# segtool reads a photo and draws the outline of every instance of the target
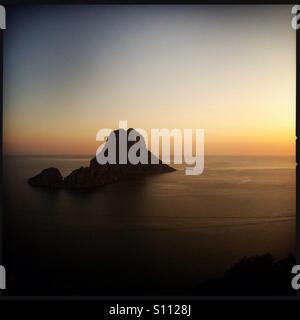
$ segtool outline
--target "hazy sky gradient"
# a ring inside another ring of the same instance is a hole
[[[296,33],[291,27],[291,6],[67,6],[41,6],[7,10],[7,29],[4,33],[4,152],[10,154],[94,154],[99,144],[95,139],[97,131],[105,126],[116,130],[119,120],[128,120],[129,126],[139,128],[205,128],[205,154],[294,154],[295,138]]]

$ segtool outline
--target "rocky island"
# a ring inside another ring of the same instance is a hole
[[[107,163],[102,165],[98,163],[96,157],[92,158],[88,167],[81,167],[73,171],[68,176],[63,177],[59,170],[59,169],[51,167],[43,170],[37,175],[29,179],[28,180],[29,185],[35,187],[74,189],[82,189],[99,187],[119,181],[132,179],[138,177],[142,177],[148,175],[172,172],[176,170],[164,163],[153,155],[146,147],[143,137],[132,128],[127,130],[127,158],[128,156],[128,151],[134,144],[139,143],[140,150],[142,147],[148,156],[148,164],[141,163],[131,164],[128,160],[126,164],[119,163],[119,144],[120,134],[122,129],[116,130],[112,132],[114,134],[116,146],[116,164],[111,164]],[[132,129],[137,137],[135,141],[128,141],[128,136]],[[112,143],[112,133],[107,139],[106,144],[101,152],[107,152],[106,145]],[[154,158],[158,159],[156,164],[152,164],[150,160]]]

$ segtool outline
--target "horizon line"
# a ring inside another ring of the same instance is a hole
[[[3,157],[8,156],[31,157],[94,157],[97,155],[93,154],[7,154],[3,153],[2,155]],[[253,157],[259,156],[272,157],[296,157],[296,154],[207,154],[203,156],[209,156],[235,156],[239,157],[243,156],[248,157],[254,156]],[[170,157],[174,157],[174,155],[170,155]]]

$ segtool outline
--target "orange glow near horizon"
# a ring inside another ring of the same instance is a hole
[[[20,28],[12,24],[6,31],[4,47],[4,108],[3,120],[4,154],[25,155],[91,155],[95,153],[99,145],[95,134],[102,128],[117,129],[119,120],[128,120],[128,127],[141,128],[148,131],[152,128],[183,129],[203,128],[205,133],[205,155],[295,155],[296,83],[296,32],[290,26],[290,6],[253,6],[249,8],[237,7],[230,9],[200,7],[196,10],[188,7],[156,10],[155,6],[147,10],[136,8],[138,15],[126,11],[107,11],[101,21],[101,7],[98,15],[85,21],[76,39],[69,38],[77,19],[70,17],[62,21],[53,19],[51,11],[34,17],[35,29],[26,24]],[[57,30],[48,28],[47,19],[62,25]]]

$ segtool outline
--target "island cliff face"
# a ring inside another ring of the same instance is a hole
[[[120,135],[122,128],[113,132],[115,136],[115,140],[112,139],[112,135],[109,136],[102,151],[104,156],[107,151],[107,145],[114,142],[116,146],[116,164],[99,164],[96,158],[91,159],[89,167],[82,167],[73,171],[67,176],[63,178],[60,172],[57,168],[47,168],[37,175],[27,180],[29,184],[34,187],[57,188],[75,189],[94,188],[124,180],[128,180],[137,177],[142,177],[147,175],[171,172],[175,171],[175,169],[165,164],[159,159],[154,156],[146,147],[143,137],[137,133],[134,129],[128,129],[127,132],[123,132],[127,138],[127,161],[128,160],[128,150],[135,144],[139,143],[140,150],[144,151],[148,158],[148,164],[137,163],[132,165],[129,161],[125,164],[119,164],[119,143]],[[128,141],[128,136],[130,132],[136,136],[136,141]],[[156,159],[156,164],[150,164],[151,159]],[[138,153],[142,151],[137,151]]]

